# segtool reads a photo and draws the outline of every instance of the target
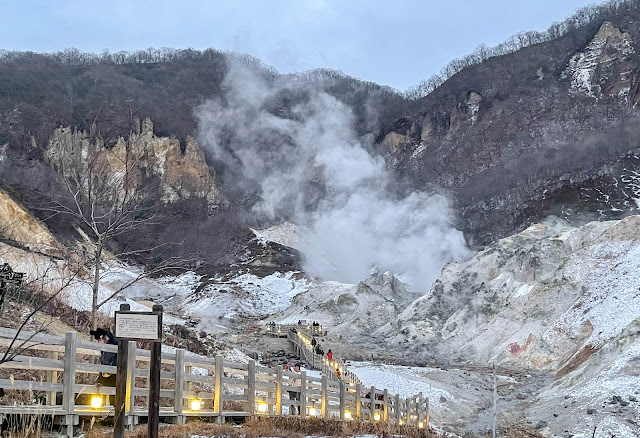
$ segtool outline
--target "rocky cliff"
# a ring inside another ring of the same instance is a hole
[[[217,193],[217,187],[199,145],[192,137],[187,137],[184,151],[181,147],[180,141],[172,137],[156,137],[153,132],[153,123],[147,118],[141,124],[136,120],[133,131],[127,139],[120,137],[114,146],[108,147],[95,132],[95,125],[89,133],[69,127],[56,129],[51,136],[44,158],[57,172],[66,177],[73,176],[77,179],[85,179],[89,175],[102,178],[125,179],[114,186],[136,189],[145,181],[157,179],[161,199],[166,202],[174,202],[181,199],[203,198],[210,202],[215,200]]]
[[[618,186],[626,184],[624,174],[638,172],[637,161],[629,157],[637,156],[640,114],[637,108],[640,77],[640,61],[635,21],[628,20],[604,21],[584,40],[569,35],[524,48],[511,54],[490,58],[479,64],[465,68],[418,103],[423,109],[413,116],[398,120],[380,138],[381,149],[398,174],[408,178],[416,188],[426,189],[435,184],[448,190],[456,200],[462,227],[472,242],[482,245],[521,229],[548,213],[549,203],[563,203],[564,212],[558,212],[569,218],[578,211],[607,219],[638,211],[633,188],[627,186],[622,194]],[[588,193],[600,193],[604,195],[598,201]],[[607,207],[607,202],[616,204],[613,210]],[[569,191],[571,200],[563,198]]]

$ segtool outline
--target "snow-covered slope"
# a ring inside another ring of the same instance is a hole
[[[640,216],[631,216],[619,221],[594,222],[575,229],[559,221],[537,224],[518,234],[492,244],[468,262],[448,265],[429,293],[412,303],[397,319],[374,333],[375,340],[395,354],[435,360],[440,363],[457,363],[480,367],[494,362],[510,369],[539,370],[552,377],[552,384],[536,389],[538,400],[526,405],[524,417],[544,419],[540,431],[552,437],[567,430],[577,436],[591,436],[595,427],[622,436],[640,436],[640,405],[638,401],[640,388]]]
[[[420,295],[411,291],[391,273],[385,272],[371,277],[355,285],[330,281],[321,282],[303,294],[297,295],[287,309],[272,316],[273,320],[284,323],[292,323],[301,318],[320,322],[324,326],[328,328],[328,337],[322,341],[332,343],[335,351],[348,353],[348,357],[364,354],[365,350],[369,350],[369,334],[389,321],[394,321],[401,312]]]
[[[427,344],[433,355],[463,362],[496,360],[501,363],[553,370],[563,373],[575,368],[576,360],[589,358],[590,354],[580,353],[587,350],[596,351],[609,341],[619,336],[624,328],[640,317],[640,269],[640,217],[632,216],[620,221],[591,223],[579,228],[570,228],[559,222],[535,225],[521,233],[495,243],[467,262],[447,266],[428,294],[413,303],[394,323],[390,323],[377,333],[391,345],[399,344],[420,353]]]
[[[276,272],[263,278],[249,273],[240,274],[227,280],[212,281],[207,285],[194,291],[174,303],[181,311],[204,322],[218,318],[262,318],[287,307],[296,295],[307,290],[311,281],[298,273],[290,271],[285,273]]]

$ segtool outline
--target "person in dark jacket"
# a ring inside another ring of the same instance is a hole
[[[119,345],[113,334],[108,330],[102,328],[98,328],[95,330],[91,330],[90,333],[100,344]],[[115,386],[116,374],[100,373],[96,381],[96,385],[107,386]],[[104,351],[100,355],[100,364],[104,365],[115,366],[117,365],[117,353]]]

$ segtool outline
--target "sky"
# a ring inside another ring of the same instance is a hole
[[[480,44],[495,46],[517,32],[531,30],[544,31],[553,21],[562,21],[577,9],[594,3],[586,0],[342,0],[86,0],[0,0],[0,14],[3,18],[0,28],[0,49],[21,51],[52,52],[72,47],[91,52],[130,50],[167,47],[203,49],[207,48],[251,54],[284,73],[321,68],[338,69],[351,76],[404,90],[437,72],[451,60],[469,54]]]

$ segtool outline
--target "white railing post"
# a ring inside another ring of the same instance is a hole
[[[175,371],[174,394],[174,410],[177,415],[177,424],[183,424],[185,419],[183,415],[184,409],[184,356],[185,352],[184,349],[176,349]]]
[[[374,417],[374,415],[377,411],[376,407],[375,386],[371,386],[370,391],[370,420],[373,421]]]
[[[356,403],[355,410],[355,419],[360,419],[361,417],[361,402],[362,404],[361,397],[362,385],[359,383],[357,383],[356,386],[355,405]]]
[[[389,399],[388,394],[388,390],[384,388],[383,397],[383,419],[385,422],[388,421],[388,401]]]
[[[301,371],[301,379],[300,392],[299,396],[301,405],[300,406],[300,415],[304,418],[307,414],[307,397],[306,393],[307,381],[307,376],[306,371]]]
[[[398,394],[396,394],[395,399],[395,414],[396,424],[398,424],[401,418],[401,414],[400,395]]]
[[[321,413],[323,418],[328,418],[328,402],[327,395],[328,383],[326,374],[323,373],[322,377],[321,386]]]
[[[222,356],[217,355],[215,358],[215,376],[214,399],[214,412],[217,416],[217,422],[222,424],[223,420],[223,377],[224,371],[223,360]]]
[[[256,405],[255,407],[256,385],[256,369],[255,360],[249,360],[248,365],[248,378],[247,376],[248,384],[248,395],[247,393],[248,401],[248,413],[253,417],[255,414]]]
[[[75,397],[75,385],[76,375],[75,375],[77,355],[76,345],[77,339],[77,334],[74,330],[66,333],[65,338],[64,364],[63,379],[63,408],[66,413],[65,421],[67,428],[67,436],[72,438],[73,432]]]
[[[339,383],[339,402],[340,416],[340,420],[344,420],[345,418],[346,390],[344,381],[340,380]]]
[[[276,400],[275,411],[276,409],[275,415],[280,416],[282,415],[282,394],[283,372],[283,368],[280,364],[276,368]]]
[[[426,410],[425,426],[425,430],[428,430],[429,428],[430,415],[429,412],[429,398],[427,397],[425,402]]]
[[[411,399],[407,397],[405,406],[406,410],[406,425],[409,426],[411,425]]]
[[[129,343],[128,348],[126,388],[125,412],[128,412],[129,417],[127,420],[128,428],[132,430],[136,423],[135,408],[135,395],[136,363],[137,349],[135,341],[128,341]]]
[[[47,393],[47,404],[50,406],[56,405],[57,392],[52,391]],[[51,383],[57,383],[58,375],[58,371],[48,371],[47,373],[48,381]],[[56,360],[58,359],[58,353],[53,351],[49,353],[49,358]]]

